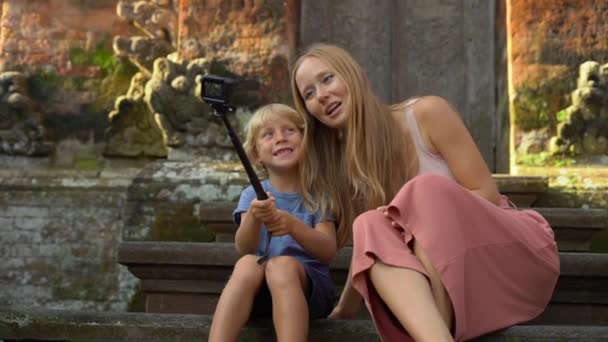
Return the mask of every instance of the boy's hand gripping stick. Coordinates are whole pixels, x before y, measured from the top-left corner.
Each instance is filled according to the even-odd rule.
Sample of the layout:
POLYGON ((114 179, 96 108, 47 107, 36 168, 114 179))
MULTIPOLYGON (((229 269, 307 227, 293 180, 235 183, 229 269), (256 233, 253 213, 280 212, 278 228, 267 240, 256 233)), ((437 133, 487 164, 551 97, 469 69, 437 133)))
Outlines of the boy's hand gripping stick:
MULTIPOLYGON (((227 103, 227 99, 230 91, 230 87, 233 82, 231 79, 211 75, 203 76, 202 89, 202 94, 203 100, 213 108, 214 114, 220 117, 226 127, 232 143, 246 172, 250 182, 255 191, 258 200, 264 200, 269 198, 264 190, 246 154, 238 137, 226 116, 227 112, 232 112, 235 108, 227 103)), ((263 255, 257 261, 259 265, 268 259, 270 248, 271 234, 267 231, 265 248, 263 255)))

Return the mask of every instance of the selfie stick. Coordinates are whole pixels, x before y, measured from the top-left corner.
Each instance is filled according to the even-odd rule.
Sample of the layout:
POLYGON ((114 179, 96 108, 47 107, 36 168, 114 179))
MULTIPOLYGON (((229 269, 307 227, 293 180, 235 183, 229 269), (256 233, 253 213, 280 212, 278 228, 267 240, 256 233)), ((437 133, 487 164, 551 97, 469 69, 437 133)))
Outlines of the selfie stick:
MULTIPOLYGON (((206 101, 214 109, 215 115, 220 117, 226 127, 232 143, 246 172, 249 179, 250 183, 255 191, 258 200, 263 200, 268 199, 268 196, 264 190, 248 158, 238 137, 228 119, 225 113, 234 111, 234 107, 220 101, 206 101)), ((268 259, 270 250, 271 234, 267 231, 266 238, 266 242, 263 255, 257 260, 258 264, 261 264, 268 259)), ((210 81, 212 82, 217 80, 215 77, 205 76, 202 82, 210 81)), ((203 90, 205 86, 203 83, 203 90)))

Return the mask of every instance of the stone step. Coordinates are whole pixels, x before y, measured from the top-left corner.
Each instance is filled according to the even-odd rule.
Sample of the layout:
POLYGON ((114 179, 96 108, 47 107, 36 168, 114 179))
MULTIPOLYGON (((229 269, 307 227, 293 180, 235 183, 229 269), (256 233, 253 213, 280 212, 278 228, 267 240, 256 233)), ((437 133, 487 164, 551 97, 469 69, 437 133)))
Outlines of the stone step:
MULTIPOLYGON (((71 310, 13 309, 0 309, 0 339, 7 341, 25 340, 30 341, 108 341, 118 342, 127 341, 132 342, 143 341, 156 342, 177 341, 186 342, 207 340, 211 319, 211 315, 134 313, 110 312, 76 312, 71 310)), ((540 325, 518 325, 473 340, 479 342, 494 342, 553 341, 557 342, 576 341, 598 342, 608 340, 608 326, 562 326, 540 325)), ((374 330, 372 322, 368 320, 332 321, 325 320, 314 320, 310 326, 309 341, 337 342, 342 341, 380 341, 374 330)), ((239 341, 248 342, 263 342, 276 340, 270 321, 262 321, 249 324, 243 328, 239 341)))
MULTIPOLYGON (((213 312, 219 296, 238 256, 232 243, 130 242, 122 242, 119 248, 118 262, 128 267, 129 271, 141 280, 141 290, 145 298, 146 312, 209 314, 213 312)), ((561 264, 561 274, 549 307, 535 322, 539 324, 570 324, 583 325, 608 324, 608 254, 584 253, 569 253, 561 252, 560 256, 561 264)), ((352 249, 346 246, 338 254, 331 266, 333 279, 338 287, 345 283, 352 249)), ((363 307, 359 317, 367 317, 363 307)))
MULTIPOLYGON (((554 230, 557 243, 560 251, 589 251, 591 242, 596 233, 608 229, 608 210, 604 209, 549 208, 530 208, 535 210, 545 217, 554 230)), ((237 227, 232 220, 232 212, 236 206, 236 203, 230 202, 209 202, 201 205, 199 215, 202 222, 206 225, 207 229, 214 233, 218 242, 233 242, 237 227)))
POLYGON ((549 178, 544 176, 527 176, 504 174, 492 174, 493 177, 497 185, 499 192, 508 196, 511 201, 520 207, 531 207, 540 197, 544 193, 549 189, 549 178))

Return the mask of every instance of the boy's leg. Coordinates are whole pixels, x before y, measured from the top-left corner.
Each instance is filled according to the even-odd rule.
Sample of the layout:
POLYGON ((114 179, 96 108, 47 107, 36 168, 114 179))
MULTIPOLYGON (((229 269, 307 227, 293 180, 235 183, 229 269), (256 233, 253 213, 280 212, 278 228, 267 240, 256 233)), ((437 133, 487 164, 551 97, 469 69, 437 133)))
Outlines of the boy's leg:
POLYGON ((237 261, 232 274, 221 295, 215 310, 209 334, 208 342, 223 342, 236 341, 241 329, 248 319, 252 308, 254 298, 264 279, 264 265, 257 264, 255 255, 245 255, 237 261))
POLYGON ((272 298, 273 320, 278 342, 284 341, 295 342, 303 342, 307 341, 309 322, 309 312, 306 294, 310 285, 303 265, 293 257, 287 256, 278 256, 271 259, 267 262, 265 273, 266 281, 268 285, 272 298))

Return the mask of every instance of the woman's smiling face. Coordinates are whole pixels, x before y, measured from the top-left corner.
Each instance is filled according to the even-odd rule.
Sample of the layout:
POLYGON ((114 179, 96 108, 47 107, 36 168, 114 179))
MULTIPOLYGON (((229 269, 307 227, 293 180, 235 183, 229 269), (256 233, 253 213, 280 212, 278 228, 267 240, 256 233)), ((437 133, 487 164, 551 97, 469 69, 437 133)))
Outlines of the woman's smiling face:
POLYGON ((343 128, 346 124, 348 116, 348 103, 349 95, 348 90, 344 82, 333 69, 316 57, 311 56, 304 59, 300 64, 295 74, 295 82, 299 93, 309 113, 325 125, 332 128, 343 128))

